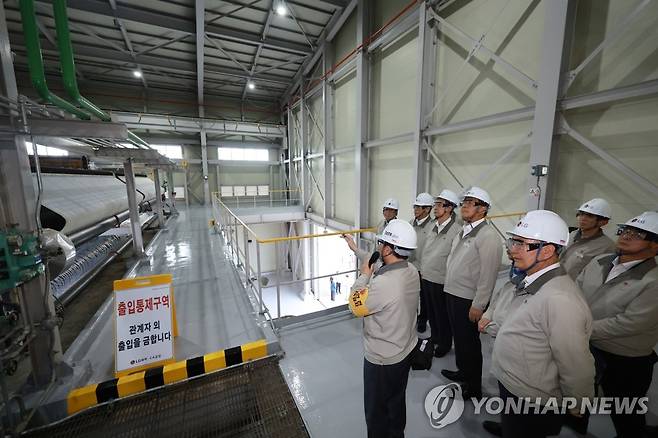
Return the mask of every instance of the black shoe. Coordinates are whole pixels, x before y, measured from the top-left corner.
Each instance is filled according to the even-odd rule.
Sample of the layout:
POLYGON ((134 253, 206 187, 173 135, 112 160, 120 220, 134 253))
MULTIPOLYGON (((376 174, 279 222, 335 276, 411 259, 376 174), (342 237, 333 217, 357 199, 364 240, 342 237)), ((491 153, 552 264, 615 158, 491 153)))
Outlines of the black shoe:
POLYGON ((450 349, 451 348, 445 349, 441 349, 436 346, 434 352, 434 357, 440 358, 443 357, 449 353, 450 349))
POLYGON ((488 432, 493 435, 498 437, 502 437, 503 436, 502 431, 502 426, 500 422, 491 421, 487 420, 482 423, 483 428, 488 432))
POLYGON ((478 401, 482 398, 482 394, 481 387, 476 388, 468 386, 470 385, 463 383, 461 384, 462 392, 462 396, 465 401, 467 401, 473 398, 477 399, 478 401))
POLYGON ((457 382, 463 382, 465 379, 463 374, 459 371, 455 371, 444 369, 440 371, 442 375, 450 380, 457 382))

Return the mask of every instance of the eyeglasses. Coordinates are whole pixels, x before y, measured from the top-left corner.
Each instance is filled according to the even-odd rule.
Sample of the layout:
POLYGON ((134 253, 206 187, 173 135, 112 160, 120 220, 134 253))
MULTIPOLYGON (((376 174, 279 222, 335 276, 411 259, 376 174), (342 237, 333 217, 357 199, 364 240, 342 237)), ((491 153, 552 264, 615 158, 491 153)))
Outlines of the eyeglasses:
POLYGON ((509 250, 519 249, 523 248, 526 251, 532 251, 538 249, 542 246, 542 243, 527 243, 521 240, 513 238, 507 238, 506 245, 509 250))
POLYGON ((477 200, 471 199, 466 199, 460 202, 460 206, 485 206, 488 205, 484 203, 477 200))
POLYGON ((452 204, 447 202, 437 201, 436 203, 435 201, 435 206, 442 208, 452 207, 452 204))
POLYGON ((632 227, 624 226, 619 226, 616 234, 619 236, 624 236, 631 240, 651 240, 653 239, 648 239, 649 233, 632 227))

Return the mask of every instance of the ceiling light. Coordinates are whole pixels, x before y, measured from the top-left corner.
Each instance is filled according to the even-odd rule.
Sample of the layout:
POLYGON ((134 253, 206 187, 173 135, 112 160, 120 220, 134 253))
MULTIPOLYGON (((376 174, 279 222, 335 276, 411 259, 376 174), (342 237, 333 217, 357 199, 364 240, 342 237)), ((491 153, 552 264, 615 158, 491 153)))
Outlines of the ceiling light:
POLYGON ((285 16, 287 13, 287 9, 284 2, 282 1, 278 3, 275 8, 276 13, 281 16, 285 16))
POLYGON ((133 75, 137 78, 141 78, 142 76, 142 72, 138 70, 134 70, 133 73, 133 75))
POLYGON ((254 83, 252 82, 248 82, 248 87, 250 90, 254 90, 256 87, 254 83))

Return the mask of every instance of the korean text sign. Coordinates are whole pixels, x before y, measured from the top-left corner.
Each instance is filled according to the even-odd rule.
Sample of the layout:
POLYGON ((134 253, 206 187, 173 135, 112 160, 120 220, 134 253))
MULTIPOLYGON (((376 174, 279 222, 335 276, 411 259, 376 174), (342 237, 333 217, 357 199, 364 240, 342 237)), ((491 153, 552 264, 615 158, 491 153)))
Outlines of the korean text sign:
POLYGON ((170 362, 174 360, 173 336, 174 332, 172 288, 171 289, 172 278, 171 273, 151 276, 114 281, 114 296, 115 342, 114 348, 115 356, 115 371, 117 375, 123 375, 135 371, 170 362))

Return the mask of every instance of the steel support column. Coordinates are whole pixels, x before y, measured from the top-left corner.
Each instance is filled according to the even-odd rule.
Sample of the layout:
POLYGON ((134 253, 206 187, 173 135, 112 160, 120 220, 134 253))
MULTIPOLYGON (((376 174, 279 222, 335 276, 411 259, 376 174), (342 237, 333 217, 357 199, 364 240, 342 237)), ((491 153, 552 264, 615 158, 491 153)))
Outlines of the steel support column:
MULTIPOLYGON (((36 198, 30 166, 24 143, 24 136, 13 136, 0 139, 0 230, 15 225, 20 231, 37 232, 36 211, 36 198)), ((57 362, 61 360, 62 351, 58 327, 54 324, 45 322, 55 315, 54 307, 51 296, 45 297, 47 276, 41 275, 22 284, 20 299, 26 312, 21 316, 25 324, 33 333, 34 337, 29 345, 29 349, 33 380, 37 387, 42 387, 50 382, 57 362), (44 329, 35 329, 30 327, 30 323, 40 323, 44 329)), ((6 20, 4 5, 0 2, 0 59, 2 67, 2 94, 13 101, 18 101, 17 88, 6 20)), ((16 113, 7 109, 14 129, 20 128, 16 113)))
POLYGON ((293 146, 295 142, 293 141, 294 135, 294 114, 292 109, 288 106, 287 115, 288 127, 287 125, 288 141, 288 189, 290 190, 298 188, 297 182, 295 178, 294 179, 295 174, 293 170, 293 165, 294 151, 293 146))
POLYGON ((423 151, 424 141, 423 131, 431 124, 424 115, 429 113, 433 107, 434 87, 436 68, 436 47, 433 30, 428 24, 426 3, 420 5, 419 14, 418 69, 416 118, 413 135, 412 200, 420 192, 426 190, 428 185, 425 155, 423 151))
POLYGON ((133 240, 133 245, 134 255, 137 257, 141 257, 144 253, 142 232, 139 217, 139 211, 136 196, 136 189, 134 172, 132 159, 124 160, 124 169, 129 209, 129 215, 133 240))
POLYGON ((158 224, 159 228, 164 228, 165 223, 164 218, 164 211, 161 196, 161 190, 159 174, 159 169, 155 168, 153 171, 153 177, 155 188, 156 204, 156 208, 158 216, 158 224))
MULTIPOLYGON (((331 201, 333 197, 332 175, 333 167, 331 164, 332 157, 327 152, 334 148, 334 120, 333 111, 334 93, 333 84, 325 77, 323 84, 323 126, 324 124, 323 151, 324 181, 324 192, 323 213, 324 225, 327 225, 327 218, 335 216, 331 208, 331 201)), ((323 71, 328 72, 332 67, 333 61, 335 54, 333 43, 325 42, 322 58, 323 62, 323 71)))
POLYGON ((175 205, 174 184, 174 180, 173 171, 168 169, 167 174, 167 181, 168 179, 167 191, 168 191, 167 195, 169 199, 170 207, 170 212, 173 213, 176 211, 175 205))
MULTIPOLYGON (((366 188, 367 156, 365 145, 368 139, 369 109, 369 59, 367 48, 363 48, 356 55, 356 84, 357 90, 356 107, 357 121, 356 128, 354 161, 355 173, 355 211, 354 224, 355 228, 365 228, 368 215, 369 201, 366 188)), ((357 7, 357 34, 356 38, 358 43, 364 42, 369 35, 370 19, 370 0, 359 0, 357 7)))
POLYGON ((201 146, 201 157, 203 184, 204 205, 210 205, 210 201, 209 178, 208 174, 209 170, 208 165, 207 142, 206 132, 202 129, 200 134, 201 146))
POLYGON ((306 162, 308 135, 308 117, 309 117, 305 92, 304 91, 305 82, 302 78, 301 93, 301 103, 299 111, 300 127, 300 150, 301 162, 300 160, 301 194, 302 205, 306 211, 308 201, 310 200, 311 186, 307 181, 309 172, 306 167, 306 162))
POLYGON ((184 194, 186 207, 189 207, 190 189, 189 191, 188 180, 188 169, 187 166, 184 170, 183 174, 184 180, 184 194))
POLYGON ((575 14, 575 2, 568 0, 555 0, 542 3, 545 9, 539 74, 536 103, 532 128, 533 135, 531 143, 530 166, 543 165, 549 167, 548 174, 544 176, 532 176, 529 168, 528 185, 528 210, 550 208, 550 192, 549 179, 555 172, 553 166, 555 162, 555 155, 553 147, 554 136, 556 129, 556 110, 562 72, 568 68, 568 61, 573 31, 573 25, 575 14))
MULTIPOLYGON (((303 265, 303 278, 308 279, 313 277, 312 268, 311 239, 305 239, 302 241, 303 265)), ((310 223, 312 222, 308 219, 305 219, 302 223, 302 234, 307 235, 311 234, 310 223)), ((311 288, 312 284, 311 281, 304 281, 304 290, 305 296, 309 296, 311 293, 311 288)))

